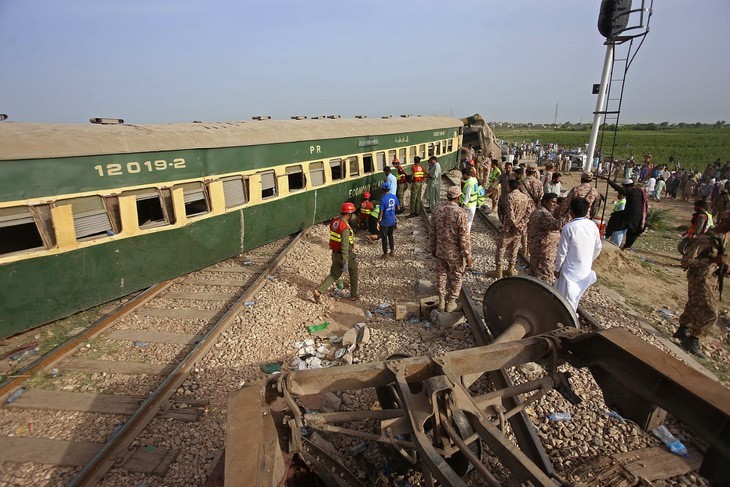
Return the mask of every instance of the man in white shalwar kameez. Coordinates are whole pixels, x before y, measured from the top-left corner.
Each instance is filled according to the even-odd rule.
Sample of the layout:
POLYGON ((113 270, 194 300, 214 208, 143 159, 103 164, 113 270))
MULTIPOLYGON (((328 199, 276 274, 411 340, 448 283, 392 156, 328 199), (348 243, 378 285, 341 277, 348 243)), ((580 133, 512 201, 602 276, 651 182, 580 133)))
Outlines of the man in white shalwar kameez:
POLYGON ((555 289, 566 298, 576 312, 580 299, 585 292, 596 280, 596 275, 592 268, 592 263, 598 256, 602 248, 599 231, 595 223, 586 217, 590 206, 586 198, 575 198, 570 205, 570 212, 572 220, 564 226, 562 230, 555 263, 555 274, 557 278, 554 284, 555 289))

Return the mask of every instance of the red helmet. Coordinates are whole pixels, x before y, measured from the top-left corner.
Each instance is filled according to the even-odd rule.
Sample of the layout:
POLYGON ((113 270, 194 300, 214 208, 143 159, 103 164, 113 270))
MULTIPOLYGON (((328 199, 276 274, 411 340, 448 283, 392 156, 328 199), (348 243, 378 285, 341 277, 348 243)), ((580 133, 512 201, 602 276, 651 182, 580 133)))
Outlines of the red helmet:
POLYGON ((354 204, 350 202, 346 202, 342 205, 341 209, 341 213, 346 214, 350 214, 355 213, 356 209, 354 204))
POLYGON ((367 191, 363 193, 362 197, 365 199, 369 199, 371 196, 371 194, 367 191))

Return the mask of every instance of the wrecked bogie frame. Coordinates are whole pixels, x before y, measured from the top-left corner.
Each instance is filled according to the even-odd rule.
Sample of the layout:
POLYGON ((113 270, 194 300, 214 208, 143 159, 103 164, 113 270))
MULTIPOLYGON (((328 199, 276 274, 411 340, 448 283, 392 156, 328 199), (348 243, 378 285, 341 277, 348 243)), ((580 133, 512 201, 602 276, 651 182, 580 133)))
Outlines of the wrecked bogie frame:
MULTIPOLYGON (((230 395, 225 465, 226 485, 308 485, 309 479, 297 483, 290 466, 297 457, 327 486, 357 486, 365 483, 341 461, 345 455, 319 434, 343 434, 391 449, 394 456, 423 473, 425 486, 434 478, 442 485, 465 486, 462 476, 473 469, 485 485, 501 485, 496 475, 482 459, 482 441, 518 485, 551 486, 561 483, 550 468, 540 468, 506 434, 509 419, 553 389, 575 404, 581 401, 570 388, 568 373, 559 372, 557 366, 565 360, 576 368, 588 367, 602 390, 608 406, 647 429, 654 426, 667 410, 709 444, 700 472, 718 485, 730 478, 730 393, 725 387, 619 327, 590 333, 563 324, 575 325, 577 318, 551 288, 524 278, 506 278, 492 285, 485 296, 485 317, 500 336, 494 344, 430 356, 401 358, 374 363, 288 372, 259 385, 251 385, 230 395), (329 392, 360 390, 374 388, 382 409, 329 412, 308 411, 302 404, 311 402, 311 397, 329 392), (534 380, 481 394, 474 394, 469 387, 484 374, 530 362, 542 364, 546 375, 534 380), (509 297, 516 291, 530 290, 531 302, 542 300, 541 309, 550 308, 551 314, 532 312, 538 308, 510 303, 509 297)), ((359 451, 354 460, 365 473, 377 470, 359 451)))

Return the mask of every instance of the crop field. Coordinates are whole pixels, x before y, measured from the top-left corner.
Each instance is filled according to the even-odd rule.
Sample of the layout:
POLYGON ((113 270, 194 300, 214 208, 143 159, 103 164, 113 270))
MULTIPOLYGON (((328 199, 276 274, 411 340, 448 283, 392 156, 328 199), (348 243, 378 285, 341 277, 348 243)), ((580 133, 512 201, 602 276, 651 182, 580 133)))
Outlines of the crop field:
MULTIPOLYGON (((654 163, 669 164, 670 156, 683 167, 694 169, 703 169, 709 163, 720 159, 723 163, 730 160, 730 127, 718 128, 707 127, 697 128, 660 128, 656 130, 646 130, 628 129, 620 127, 617 136, 614 153, 617 158, 626 159, 633 154, 635 159, 640 162, 644 153, 650 152, 654 157, 654 163)), ((542 129, 493 127, 496 136, 507 141, 521 143, 539 139, 541 143, 554 143, 568 147, 584 147, 589 143, 590 130, 542 129)), ((607 130, 601 145, 602 135, 599 131, 598 145, 604 147, 604 154, 610 154, 613 132, 607 130)))

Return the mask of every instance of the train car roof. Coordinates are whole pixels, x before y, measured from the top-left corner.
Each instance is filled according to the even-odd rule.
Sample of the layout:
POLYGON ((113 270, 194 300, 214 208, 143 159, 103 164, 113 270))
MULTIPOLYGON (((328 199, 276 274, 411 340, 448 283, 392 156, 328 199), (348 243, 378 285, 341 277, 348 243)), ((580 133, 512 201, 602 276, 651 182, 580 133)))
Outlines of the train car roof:
POLYGON ((162 151, 174 149, 194 149, 243 146, 363 136, 371 136, 440 129, 464 125, 460 120, 445 116, 416 116, 384 119, 330 119, 242 121, 238 122, 190 123, 147 125, 122 124, 118 125, 78 124, 59 124, 4 122, 0 123, 0 160, 14 160, 162 151))

